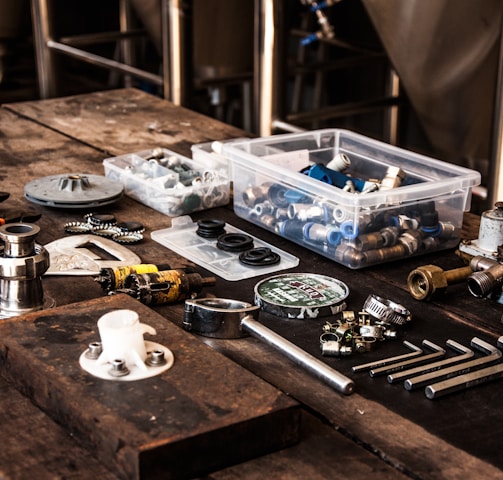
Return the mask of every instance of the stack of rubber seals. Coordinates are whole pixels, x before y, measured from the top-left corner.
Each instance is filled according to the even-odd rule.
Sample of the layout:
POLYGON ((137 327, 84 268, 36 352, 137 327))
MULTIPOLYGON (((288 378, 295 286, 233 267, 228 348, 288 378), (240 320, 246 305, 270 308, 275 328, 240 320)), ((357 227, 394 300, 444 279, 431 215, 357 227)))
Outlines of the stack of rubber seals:
POLYGON ((206 238, 216 238, 217 242, 217 247, 223 251, 239 253, 239 261, 244 264, 252 266, 265 266, 274 265, 280 262, 281 258, 279 254, 266 247, 261 247, 255 248, 253 238, 247 234, 241 233, 226 233, 225 228, 225 222, 217 219, 211 219, 207 220, 201 220, 197 222, 198 227, 196 231, 197 235, 206 238))

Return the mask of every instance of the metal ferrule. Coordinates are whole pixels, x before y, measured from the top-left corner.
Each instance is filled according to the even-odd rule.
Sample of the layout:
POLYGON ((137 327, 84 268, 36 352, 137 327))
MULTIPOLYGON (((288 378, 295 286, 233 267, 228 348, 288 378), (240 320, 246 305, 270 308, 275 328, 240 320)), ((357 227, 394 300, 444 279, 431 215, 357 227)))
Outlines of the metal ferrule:
POLYGON ((341 240, 341 236, 340 232, 338 228, 316 223, 307 223, 303 229, 304 237, 306 240, 318 243, 327 243, 330 245, 335 246, 339 244, 341 240))
POLYGON ((268 199, 269 184, 265 184, 258 186, 251 186, 246 189, 245 190, 242 195, 243 202, 250 208, 254 207, 258 203, 263 202, 268 199))
POLYGON ((386 247, 378 249, 370 250, 362 253, 363 258, 365 263, 372 264, 378 262, 384 262, 393 259, 404 257, 408 252, 405 246, 401 243, 390 247, 386 247))
POLYGON ((385 240, 383 236, 380 232, 373 232, 365 234, 359 235, 355 240, 355 248, 360 251, 365 251, 369 250, 383 247, 385 243, 385 240))
POLYGON ((422 245, 422 233, 418 230, 407 230, 397 239, 406 249, 409 255, 413 255, 415 253, 419 251, 422 245))
POLYGON ((467 278, 467 282, 470 293, 476 297, 485 297, 502 285, 503 281, 503 265, 497 262, 492 266, 485 270, 475 272, 467 278))

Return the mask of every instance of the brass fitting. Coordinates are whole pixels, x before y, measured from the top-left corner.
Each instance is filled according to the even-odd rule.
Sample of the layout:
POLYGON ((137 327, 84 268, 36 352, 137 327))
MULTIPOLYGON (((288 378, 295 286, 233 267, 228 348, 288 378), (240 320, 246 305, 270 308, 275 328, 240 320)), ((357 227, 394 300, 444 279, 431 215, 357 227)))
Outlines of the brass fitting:
POLYGON ((435 265, 425 265, 415 269, 409 273, 407 283, 410 294, 417 300, 427 300, 439 293, 444 293, 449 285, 465 281, 473 272, 471 267, 467 266, 445 271, 441 268, 435 265))

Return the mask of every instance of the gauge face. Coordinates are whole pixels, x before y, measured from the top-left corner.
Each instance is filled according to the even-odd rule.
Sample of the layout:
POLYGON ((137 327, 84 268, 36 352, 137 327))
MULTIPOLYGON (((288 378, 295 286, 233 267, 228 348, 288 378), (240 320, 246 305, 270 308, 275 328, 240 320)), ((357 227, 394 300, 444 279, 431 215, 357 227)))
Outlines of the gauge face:
POLYGON ((275 276, 264 280, 255 286, 255 302, 263 310, 278 316, 290 318, 315 318, 333 315, 341 311, 346 307, 345 300, 350 292, 347 285, 337 279, 322 275, 303 273, 294 273, 275 276))
POLYGON ((56 175, 40 178, 32 181, 25 185, 24 192, 26 198, 33 203, 51 207, 66 208, 81 208, 96 207, 113 203, 119 200, 123 196, 124 188, 122 184, 102 176, 77 173, 56 175))

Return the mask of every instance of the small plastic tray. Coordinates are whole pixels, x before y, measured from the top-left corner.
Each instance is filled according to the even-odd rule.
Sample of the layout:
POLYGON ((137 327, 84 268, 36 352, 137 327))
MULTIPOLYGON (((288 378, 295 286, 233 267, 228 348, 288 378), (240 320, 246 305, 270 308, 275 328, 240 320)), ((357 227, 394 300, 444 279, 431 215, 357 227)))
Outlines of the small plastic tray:
POLYGON ((239 253, 225 251, 218 248, 216 239, 202 237, 196 233, 198 225, 192 221, 191 216, 180 216, 172 219, 172 226, 168 228, 151 232, 151 238, 155 241, 170 249, 228 281, 236 281, 292 268, 299 264, 298 258, 243 231, 227 223, 224 230, 228 233, 237 233, 249 235, 254 240, 254 248, 267 247, 281 256, 279 264, 264 266, 250 266, 243 264, 239 261, 239 253))

